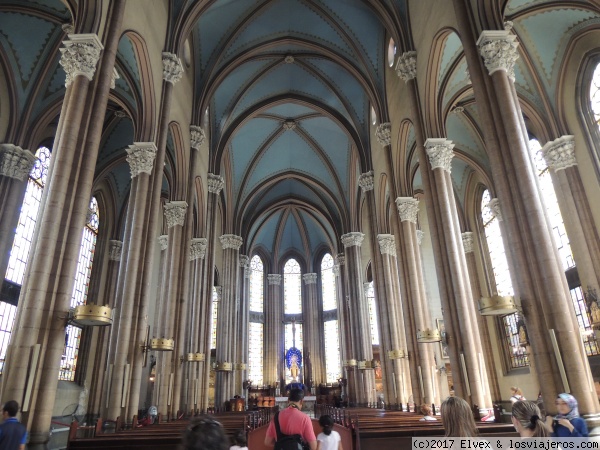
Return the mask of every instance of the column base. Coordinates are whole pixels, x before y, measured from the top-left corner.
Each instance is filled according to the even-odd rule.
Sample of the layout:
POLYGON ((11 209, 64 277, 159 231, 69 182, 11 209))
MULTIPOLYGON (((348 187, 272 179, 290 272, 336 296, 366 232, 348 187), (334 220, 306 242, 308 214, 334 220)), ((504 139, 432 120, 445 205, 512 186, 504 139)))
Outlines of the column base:
POLYGON ((584 414, 581 416, 585 419, 589 434, 590 437, 594 436, 595 438, 600 437, 600 413, 595 413, 591 414, 584 414))
POLYGON ((48 450, 48 445, 50 438, 50 432, 29 432, 29 441, 26 447, 29 450, 48 450))

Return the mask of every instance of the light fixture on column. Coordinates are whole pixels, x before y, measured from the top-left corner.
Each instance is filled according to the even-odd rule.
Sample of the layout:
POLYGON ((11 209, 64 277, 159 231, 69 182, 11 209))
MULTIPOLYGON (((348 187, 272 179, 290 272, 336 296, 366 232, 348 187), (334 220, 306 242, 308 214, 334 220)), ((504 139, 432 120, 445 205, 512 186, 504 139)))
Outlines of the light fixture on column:
POLYGON ((87 305, 79 305, 72 310, 70 316, 70 322, 83 327, 88 326, 103 326, 112 325, 113 321, 113 309, 108 306, 91 304, 87 305))
POLYGON ((510 314, 518 311, 515 301, 514 296, 500 296, 496 295, 491 297, 482 297, 479 302, 479 310, 480 314, 485 316, 502 315, 510 314))
POLYGON ((154 351, 173 351, 174 347, 174 339, 162 338, 152 338, 149 347, 146 349, 154 351))
POLYGON ((205 354, 203 353, 187 353, 185 361, 190 362, 201 362, 205 361, 205 354))
POLYGON ((417 343, 434 343, 441 342, 442 340, 441 334, 438 329, 425 328, 424 330, 417 330, 417 343))
POLYGON ((246 370, 247 368, 247 364, 245 363, 235 363, 234 366, 234 370, 246 370))
POLYGON ((233 368, 233 364, 230 362, 216 362, 215 366, 214 367, 216 371, 218 371, 231 372, 233 368))
POLYGON ((403 350, 399 350, 395 349, 397 350, 392 350, 388 351, 388 357, 390 360, 401 359, 408 357, 408 356, 403 350))
POLYGON ((353 367, 357 366, 357 360, 355 359, 351 359, 344 361, 344 366, 349 367, 353 367))

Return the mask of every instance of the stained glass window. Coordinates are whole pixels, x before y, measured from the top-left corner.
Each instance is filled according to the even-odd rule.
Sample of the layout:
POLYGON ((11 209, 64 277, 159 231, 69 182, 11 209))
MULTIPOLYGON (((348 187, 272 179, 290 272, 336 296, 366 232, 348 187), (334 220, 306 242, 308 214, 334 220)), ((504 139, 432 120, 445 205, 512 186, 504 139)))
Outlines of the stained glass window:
MULTIPOLYGON (((295 324, 295 347, 302 351, 303 347, 303 329, 301 323, 285 323, 284 336, 285 351, 294 346, 293 331, 293 327, 295 324)), ((293 381, 289 370, 286 370, 286 383, 289 383, 293 381)), ((302 366, 304 366, 305 361, 303 359, 302 366)))
MULTIPOLYGON (((570 244, 559 207, 551 176, 541 150, 542 147, 536 139, 529 140, 529 147, 536 169, 539 179, 539 185, 550 222, 556 246, 564 269, 566 270, 575 266, 570 244)), ((583 294, 581 286, 571 290, 571 297, 583 339, 587 354, 590 356, 600 354, 600 349, 591 328, 589 316, 583 298, 583 294)), ((595 75, 597 82, 600 76, 597 69, 595 75)))
POLYGON ((264 267, 261 259, 257 254, 251 259, 250 268, 251 266, 250 281, 250 295, 249 310, 255 312, 263 312, 264 281, 264 267))
POLYGON ((249 370, 248 375, 254 386, 263 386, 263 330, 264 328, 262 323, 250 322, 249 325, 249 354, 248 358, 249 370))
POLYGON ((335 276, 333 272, 334 261, 332 256, 328 253, 326 253, 321 262, 321 277, 322 291, 323 311, 329 311, 337 308, 336 293, 336 283, 335 276))
POLYGON ((379 345, 379 337, 377 316, 377 312, 375 298, 375 293, 374 288, 372 280, 366 287, 365 292, 367 299, 369 311, 369 316, 371 332, 372 345, 379 345))
POLYGON ((219 295, 217 291, 217 287, 213 287, 212 303, 211 320, 211 349, 216 349, 217 339, 217 325, 218 311, 219 295))
POLYGON ((298 314, 302 313, 301 296, 301 270, 298 262, 294 259, 289 259, 284 266, 284 310, 285 314, 298 314))
POLYGON ((600 129, 600 62, 596 67, 593 75, 590 90, 591 108, 594 115, 594 119, 600 129))
MULTIPOLYGON (((86 223, 83 232, 82 241, 80 249, 76 274, 75 283, 72 295, 71 304, 72 308, 86 303, 94 255, 99 223, 98 205, 95 197, 92 197, 89 207, 86 223)), ((74 381, 77 363, 79 344, 81 333, 81 328, 69 324, 66 329, 65 340, 65 346, 60 365, 59 380, 74 381)))
POLYGON ((341 376, 340 353, 338 320, 332 320, 324 322, 324 338, 326 361, 326 370, 327 382, 330 383, 336 382, 341 376))

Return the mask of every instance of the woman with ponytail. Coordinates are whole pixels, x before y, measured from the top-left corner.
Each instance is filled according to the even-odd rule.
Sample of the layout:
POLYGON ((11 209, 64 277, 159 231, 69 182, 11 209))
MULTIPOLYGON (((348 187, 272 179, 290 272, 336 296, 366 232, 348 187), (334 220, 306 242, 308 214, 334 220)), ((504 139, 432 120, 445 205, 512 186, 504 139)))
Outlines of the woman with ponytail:
POLYGON ((332 430, 334 423, 333 419, 328 415, 322 415, 319 419, 319 423, 323 430, 317 437, 317 450, 343 450, 340 436, 338 432, 332 430))
POLYGON ((538 407, 534 402, 528 401, 517 401, 512 406, 512 422, 519 435, 524 438, 535 437, 549 437, 550 435, 541 418, 541 413, 538 407))

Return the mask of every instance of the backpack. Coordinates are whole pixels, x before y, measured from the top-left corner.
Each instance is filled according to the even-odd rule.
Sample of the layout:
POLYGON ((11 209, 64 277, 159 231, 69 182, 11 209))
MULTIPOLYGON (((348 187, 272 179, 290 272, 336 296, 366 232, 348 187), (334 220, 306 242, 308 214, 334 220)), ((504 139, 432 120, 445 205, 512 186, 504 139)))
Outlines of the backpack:
POLYGON ((290 435, 286 435, 282 433, 280 427, 278 417, 279 412, 277 412, 274 417, 274 422, 276 430, 277 435, 277 439, 275 443, 274 450, 304 450, 304 449, 301 437, 299 434, 290 435))

